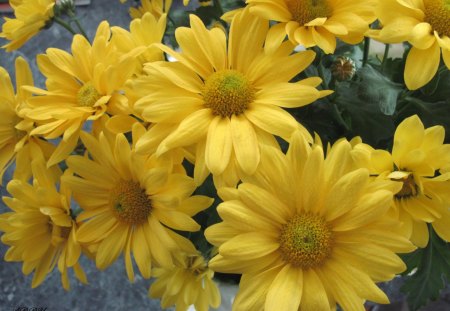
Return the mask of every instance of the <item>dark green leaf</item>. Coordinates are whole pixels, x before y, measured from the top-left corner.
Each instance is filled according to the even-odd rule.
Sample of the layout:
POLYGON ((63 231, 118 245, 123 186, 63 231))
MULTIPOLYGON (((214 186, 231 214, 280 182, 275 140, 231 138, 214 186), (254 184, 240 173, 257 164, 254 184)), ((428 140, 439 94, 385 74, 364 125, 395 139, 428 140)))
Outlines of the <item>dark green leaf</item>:
POLYGON ((446 280, 450 280, 450 247, 448 243, 444 241, 432 230, 430 225, 430 239, 426 248, 420 249, 411 254, 405 255, 403 258, 408 267, 408 271, 410 275, 405 277, 405 283, 401 290, 406 293, 409 306, 412 310, 416 310, 425 305, 431 300, 435 300, 439 298, 441 290, 445 288, 446 280))

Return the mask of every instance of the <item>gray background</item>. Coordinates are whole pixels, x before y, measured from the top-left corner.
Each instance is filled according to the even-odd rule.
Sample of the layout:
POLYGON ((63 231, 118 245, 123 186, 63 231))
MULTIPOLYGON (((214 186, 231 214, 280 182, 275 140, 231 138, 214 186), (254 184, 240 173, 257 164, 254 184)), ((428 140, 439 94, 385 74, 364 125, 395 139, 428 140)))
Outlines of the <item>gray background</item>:
MULTIPOLYGON (((0 242, 0 311, 21 310, 43 307, 49 311, 58 310, 84 311, 97 310, 145 310, 156 311, 161 310, 158 300, 152 300, 147 297, 147 291, 151 281, 136 275, 135 283, 131 284, 127 279, 122 257, 105 271, 99 271, 95 268, 95 264, 83 257, 81 263, 88 277, 89 285, 82 285, 71 275, 71 289, 68 293, 61 287, 60 274, 56 270, 48 276, 42 285, 35 289, 31 289, 31 283, 32 275, 24 276, 21 271, 21 263, 8 263, 3 260, 7 247, 0 242)), ((44 78, 38 72, 35 60, 35 55, 42 53, 49 47, 53 47, 70 50, 71 34, 57 24, 49 29, 43 31, 28 42, 19 50, 8 53, 0 48, 0 66, 6 68, 14 82, 14 60, 19 56, 24 57, 30 64, 34 73, 35 84, 41 87, 44 85, 44 78)), ((121 5, 119 0, 91 0, 91 5, 87 7, 79 7, 78 11, 89 37, 93 38, 98 24, 103 20, 108 20, 111 26, 116 25, 127 28, 130 21, 128 9, 130 1, 125 5, 121 5)), ((408 310, 402 295, 397 292, 403 280, 397 279, 392 282, 383 285, 383 289, 387 292, 391 300, 392 304, 388 306, 376 306, 371 310, 376 311, 400 310, 404 311, 408 310)), ((423 310, 432 311, 450 311, 450 294, 448 290, 443 293, 440 301, 432 303, 423 310)), ((236 289, 226 285, 220 285, 223 293, 221 311, 231 310, 231 299, 236 289)), ((0 214, 9 210, 0 201, 0 214)), ((10 179, 11 170, 4 177, 4 184, 10 179)), ((6 195, 5 189, 0 186, 1 196, 6 195)), ((7 42, 0 38, 0 47, 7 42)), ((174 0, 178 5, 182 0, 174 0)), ((191 7, 195 5, 195 1, 191 1, 191 7)), ((0 25, 4 22, 1 18, 0 25)))

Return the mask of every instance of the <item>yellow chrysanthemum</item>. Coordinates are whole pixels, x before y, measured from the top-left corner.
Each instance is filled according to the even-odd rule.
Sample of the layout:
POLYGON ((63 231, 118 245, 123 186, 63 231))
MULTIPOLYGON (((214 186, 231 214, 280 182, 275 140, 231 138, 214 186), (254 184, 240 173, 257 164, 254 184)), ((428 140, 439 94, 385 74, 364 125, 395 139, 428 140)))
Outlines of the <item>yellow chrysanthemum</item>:
POLYGON ((2 32, 0 33, 0 37, 5 38, 11 42, 3 46, 8 52, 18 49, 26 42, 40 31, 53 16, 53 8, 55 4, 55 0, 15 0, 10 2, 15 14, 15 19, 5 17, 5 22, 2 27, 2 32))
POLYGON ((212 199, 202 196, 190 196, 196 188, 193 180, 184 173, 174 173, 170 164, 162 165, 145 156, 138 155, 132 150, 124 135, 120 134, 109 140, 102 132, 97 139, 83 132, 80 137, 93 159, 80 156, 70 156, 66 162, 75 175, 63 177, 83 211, 76 219, 81 222, 77 235, 79 241, 88 245, 90 250, 96 254, 96 264, 99 269, 104 269, 117 259, 120 254, 124 253, 126 269, 129 279, 134 280, 134 274, 131 258, 132 252, 140 272, 146 278, 151 277, 151 268, 155 261, 158 266, 172 266, 171 251, 192 252, 193 246, 189 241, 171 230, 196 231, 201 227, 190 217, 211 205, 212 199))
POLYGON ((12 197, 3 197, 3 201, 13 211, 0 215, 0 231, 6 232, 1 239, 3 243, 11 246, 5 254, 5 260, 23 262, 23 273, 27 275, 34 271, 32 283, 33 288, 39 286, 44 280, 47 274, 51 272, 56 264, 61 274, 61 279, 64 289, 69 290, 68 268, 73 268, 76 276, 81 282, 86 283, 86 277, 78 261, 82 249, 76 238, 76 223, 72 219, 70 209, 70 194, 64 186, 60 186, 58 191, 54 184, 59 180, 59 173, 57 169, 47 170, 43 157, 38 157, 38 153, 34 153, 35 158, 32 163, 34 181, 32 185, 20 180, 13 180, 8 183, 7 188, 12 197))
POLYGON ((9 75, 5 69, 0 66, 0 184, 5 171, 14 160, 16 160, 16 168, 14 172, 14 178, 24 180, 28 180, 31 175, 31 162, 32 156, 30 152, 31 145, 41 148, 47 157, 54 149, 52 145, 38 138, 29 135, 30 131, 34 128, 33 122, 24 117, 27 106, 26 101, 31 97, 31 93, 23 89, 22 86, 27 85, 33 85, 33 80, 31 71, 27 62, 22 57, 18 57, 15 63, 16 85, 17 92, 15 93, 9 75))
POLYGON ((437 72, 442 54, 445 65, 450 69, 450 0, 419 0, 413 1, 379 0, 376 12, 377 16, 383 27, 381 30, 372 30, 367 33, 371 37, 386 43, 398 43, 406 41, 413 45, 407 56, 404 74, 404 78, 407 88, 413 90, 418 89, 429 82, 437 72))
POLYGON ((174 266, 165 268, 155 268, 153 275, 156 279, 149 289, 149 296, 152 298, 160 298, 162 308, 168 308, 175 305, 177 310, 182 311, 186 311, 190 305, 194 305, 196 311, 208 311, 210 306, 213 308, 218 308, 220 304, 220 293, 217 286, 212 279, 215 273, 207 266, 204 258, 198 254, 178 253, 174 255, 174 266))
POLYGON ((369 29, 369 26, 376 18, 373 12, 374 8, 374 0, 361 0, 357 1, 351 0, 247 0, 251 12, 266 19, 278 21, 281 23, 275 28, 281 34, 287 34, 292 42, 302 45, 306 47, 318 46, 326 53, 333 53, 336 47, 336 37, 350 44, 356 44, 362 41, 364 37, 364 33, 369 29))
POLYGON ((169 12, 173 0, 141 0, 141 6, 137 7, 138 8, 131 7, 129 11, 130 15, 133 19, 142 18, 147 12, 152 14, 155 18, 159 19, 164 14, 169 12))
POLYGON ((363 304, 366 299, 381 303, 388 303, 388 298, 373 282, 391 280, 395 275, 407 268, 395 252, 411 252, 415 248, 398 230, 396 222, 386 215, 395 192, 401 187, 394 182, 382 179, 372 180, 367 169, 355 169, 350 155, 351 145, 345 140, 341 140, 332 147, 324 161, 323 149, 317 145, 312 149, 300 135, 294 135, 286 156, 273 148, 264 149, 261 165, 254 175, 244 179, 238 188, 222 188, 217 191, 224 201, 218 207, 218 212, 223 221, 208 228, 205 233, 207 239, 218 247, 219 254, 210 261, 209 266, 215 271, 229 273, 242 273, 240 288, 233 305, 233 310, 301 311, 334 310, 338 304, 345 310, 364 310, 363 304))
POLYGON ((362 154, 367 151, 367 160, 364 164, 364 154, 360 158, 361 166, 368 167, 372 174, 380 175, 402 184, 402 188, 395 195, 395 208, 392 214, 398 218, 402 224, 402 231, 416 246, 423 247, 427 245, 429 238, 427 223, 431 223, 434 229, 443 240, 450 241, 450 212, 448 208, 450 204, 450 173, 447 172, 435 177, 438 171, 450 165, 450 144, 443 144, 446 130, 441 126, 434 126, 426 129, 418 117, 415 115, 404 120, 396 129, 392 154, 383 150, 374 150, 370 146, 364 145, 354 147, 357 153, 362 154))
POLYGON ((195 178, 197 183, 201 183, 210 171, 218 176, 228 171, 231 166, 236 166, 247 174, 255 172, 260 160, 260 143, 273 139, 274 134, 287 140, 295 130, 300 129, 311 139, 309 133, 287 112, 282 109, 303 106, 330 92, 320 92, 314 87, 321 83, 319 78, 312 78, 293 83, 287 83, 314 60, 314 52, 310 51, 292 54, 294 46, 289 42, 283 42, 284 36, 278 36, 269 27, 269 23, 244 11, 236 15, 232 23, 228 43, 224 32, 216 27, 208 31, 199 18, 194 15, 190 16, 191 28, 181 27, 176 30, 176 37, 182 51, 178 53, 163 45, 158 46, 179 62, 163 62, 148 64, 144 70, 149 74, 132 82, 134 91, 147 94, 135 102, 134 107, 146 121, 156 123, 154 130, 150 129, 137 145, 139 151, 144 153, 158 128, 175 128, 170 135, 162 141, 157 150, 158 155, 180 146, 196 146, 195 178))
POLYGON ((145 47, 137 48, 125 55, 110 41, 111 33, 108 23, 104 21, 99 26, 92 45, 81 35, 74 35, 72 46, 72 55, 62 50, 51 48, 47 49, 46 54, 38 55, 37 60, 40 70, 47 78, 46 84, 47 90, 30 87, 26 89, 38 95, 30 98, 28 102, 32 109, 26 113, 28 117, 36 122, 37 126, 30 134, 35 135, 41 135, 47 139, 53 139, 63 136, 55 151, 49 160, 48 165, 50 166, 64 160, 74 149, 78 141, 80 131, 84 123, 89 120, 96 121, 106 113, 113 115, 120 114, 126 115, 130 113, 127 100, 120 90, 126 81, 133 73, 136 67, 134 66, 135 58, 145 47))
POLYGON ((164 53, 159 49, 150 45, 162 42, 166 27, 166 13, 157 18, 150 13, 146 13, 140 18, 134 19, 130 24, 130 32, 120 27, 111 27, 112 35, 112 41, 119 51, 125 54, 137 48, 145 47, 147 49, 137 57, 138 62, 137 63, 138 68, 135 70, 139 73, 142 72, 144 63, 164 60, 164 53))

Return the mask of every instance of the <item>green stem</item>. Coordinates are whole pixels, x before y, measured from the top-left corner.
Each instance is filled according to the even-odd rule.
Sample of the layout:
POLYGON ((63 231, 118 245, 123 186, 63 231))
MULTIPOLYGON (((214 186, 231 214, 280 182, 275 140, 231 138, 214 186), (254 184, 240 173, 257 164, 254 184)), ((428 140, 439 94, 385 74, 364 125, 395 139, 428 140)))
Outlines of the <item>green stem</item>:
POLYGON ((326 82, 325 75, 323 69, 323 67, 321 63, 321 59, 320 58, 319 63, 317 69, 318 67, 318 73, 320 77, 322 80, 322 88, 325 90, 329 89, 328 88, 328 83, 326 82))
POLYGON ((368 60, 370 47, 370 38, 366 37, 364 39, 364 47, 363 62, 362 66, 366 66, 368 60))
POLYGON ((55 16, 54 15, 53 19, 56 23, 60 25, 67 30, 73 35, 77 34, 77 32, 65 21, 59 17, 55 16))
POLYGON ((71 19, 71 21, 74 21, 77 26, 77 27, 82 35, 89 41, 89 39, 84 29, 78 19, 74 11, 69 11, 69 13, 68 14, 71 19))
POLYGON ((83 36, 89 41, 89 39, 84 29, 81 25, 78 19, 76 17, 74 20, 77 26, 77 27, 80 31, 83 36))
POLYGON ((389 54, 390 44, 385 44, 385 49, 383 59, 381 65, 381 72, 383 72, 385 68, 387 59, 389 54))
POLYGON ((332 106, 332 113, 334 118, 335 118, 339 125, 340 125, 344 128, 346 132, 349 132, 350 129, 348 125, 343 118, 341 113, 338 108, 336 103, 330 101, 330 105, 332 106))

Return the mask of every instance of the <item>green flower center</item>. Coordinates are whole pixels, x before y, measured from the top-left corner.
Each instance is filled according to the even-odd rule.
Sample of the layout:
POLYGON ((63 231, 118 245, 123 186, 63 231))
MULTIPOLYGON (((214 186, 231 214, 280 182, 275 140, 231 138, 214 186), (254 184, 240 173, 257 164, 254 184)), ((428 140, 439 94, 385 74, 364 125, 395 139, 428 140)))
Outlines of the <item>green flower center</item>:
POLYGON ((138 182, 122 180, 116 185, 116 187, 111 190, 110 203, 112 210, 117 219, 122 222, 131 225, 136 225, 144 223, 148 218, 151 212, 152 206, 150 198, 140 186, 138 182))
POLYGON ((330 229, 323 218, 317 215, 307 213, 297 215, 283 226, 279 240, 281 253, 284 260, 294 266, 306 269, 319 266, 331 255, 333 237, 330 229))
POLYGON ((215 115, 219 115, 223 117, 231 117, 233 114, 238 115, 244 112, 255 97, 255 90, 248 79, 242 74, 234 70, 225 70, 212 74, 205 82, 203 93, 205 107, 210 108, 215 115))
POLYGON ((93 107, 94 105, 101 96, 97 91, 91 82, 88 82, 82 86, 79 90, 77 94, 77 101, 80 106, 85 107, 93 107))
POLYGON ((424 4, 425 10, 424 9, 425 17, 424 21, 428 23, 432 26, 433 30, 437 32, 441 36, 450 36, 450 0, 424 0, 424 4))
POLYGON ((399 179, 391 179, 391 180, 404 183, 403 184, 401 190, 397 193, 395 194, 395 198, 398 199, 403 199, 412 197, 417 196, 419 192, 419 188, 415 182, 413 174, 411 174, 406 177, 399 179))
POLYGON ((332 9, 327 0, 285 0, 287 6, 292 15, 294 20, 298 22, 301 26, 317 18, 331 17, 332 13, 332 9))

